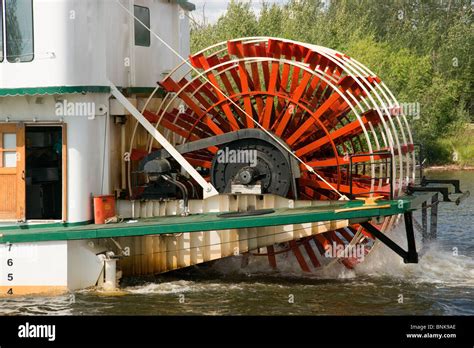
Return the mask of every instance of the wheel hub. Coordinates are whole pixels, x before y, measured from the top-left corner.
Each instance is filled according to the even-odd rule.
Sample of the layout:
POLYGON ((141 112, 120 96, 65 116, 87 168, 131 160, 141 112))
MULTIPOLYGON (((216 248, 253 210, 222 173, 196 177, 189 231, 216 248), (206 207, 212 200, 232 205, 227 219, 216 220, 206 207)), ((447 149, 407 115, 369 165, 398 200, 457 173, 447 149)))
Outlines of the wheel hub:
POLYGON ((252 185, 260 183, 262 189, 262 193, 270 193, 285 196, 288 194, 292 178, 290 167, 286 158, 279 149, 267 142, 257 139, 241 139, 221 146, 213 160, 211 170, 211 179, 212 183, 217 190, 222 193, 230 193, 232 184, 252 185))

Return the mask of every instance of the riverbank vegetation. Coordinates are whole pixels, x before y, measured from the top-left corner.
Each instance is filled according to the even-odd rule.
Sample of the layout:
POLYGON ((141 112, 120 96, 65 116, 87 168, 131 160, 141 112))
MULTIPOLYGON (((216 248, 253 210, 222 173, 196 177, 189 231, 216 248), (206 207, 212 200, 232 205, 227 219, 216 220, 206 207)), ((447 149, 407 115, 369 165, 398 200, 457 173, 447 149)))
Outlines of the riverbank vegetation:
POLYGON ((446 164, 455 160, 468 164, 474 163, 474 131, 469 127, 469 123, 474 123, 473 88, 472 84, 474 79, 473 45, 474 41, 472 19, 473 7, 469 0, 413 0, 409 1, 351 0, 331 0, 328 5, 314 0, 290 0, 283 6, 264 4, 260 14, 256 15, 248 1, 242 2, 233 0, 229 3, 227 11, 215 24, 202 25, 194 23, 191 34, 191 51, 195 52, 212 44, 232 38, 251 36, 274 36, 326 46, 343 52, 365 64, 378 74, 395 94, 400 103, 420 103, 420 115, 411 121, 416 142, 424 144, 429 164, 446 164))

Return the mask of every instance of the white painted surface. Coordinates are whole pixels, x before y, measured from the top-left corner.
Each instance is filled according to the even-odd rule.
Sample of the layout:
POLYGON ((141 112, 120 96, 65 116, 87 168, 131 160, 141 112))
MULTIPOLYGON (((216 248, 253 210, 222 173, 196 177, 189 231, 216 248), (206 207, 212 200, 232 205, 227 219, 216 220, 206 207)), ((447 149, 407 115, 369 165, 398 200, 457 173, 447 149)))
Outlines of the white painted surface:
POLYGON ((27 243, 17 243, 10 246, 6 244, 0 244, 0 286, 9 286, 13 288, 16 286, 67 286, 67 241, 51 241, 49 242, 27 243), (8 280, 8 274, 11 274, 12 281, 8 280), (12 260, 10 267, 8 260, 12 260))
POLYGON ((76 241, 68 241, 67 250, 68 250, 67 267, 67 279, 68 289, 71 290, 81 289, 93 286, 96 284, 103 268, 104 264, 96 254, 96 253, 104 251, 91 241, 83 240, 78 240, 76 241))
MULTIPOLYGON (((150 48, 134 46, 133 19, 113 0, 34 0, 34 61, 26 63, 10 63, 5 60, 0 64, 0 88, 10 88, 52 86, 106 85, 109 79, 116 85, 126 87, 134 86, 145 87, 154 87, 164 71, 171 69, 179 63, 176 57, 158 42, 157 38, 152 38, 150 48), (125 64, 127 59, 131 61, 130 65, 125 64), (136 75, 135 82, 131 77, 136 75)), ((135 0, 136 4, 150 8, 151 26, 154 31, 173 46, 185 57, 189 54, 189 27, 188 18, 179 6, 166 0, 135 0)), ((134 0, 119 0, 127 8, 133 7, 134 0)))
POLYGON ((68 170, 68 222, 77 222, 93 220, 92 199, 93 195, 102 194, 101 189, 103 177, 102 171, 108 172, 104 166, 108 166, 108 161, 103 158, 104 149, 105 123, 106 119, 104 116, 95 120, 88 120, 81 117, 68 119, 68 156, 67 160, 68 170))
MULTIPOLYGON (((104 249, 84 239, 78 241, 57 241, 25 243, 5 244, 0 244, 0 286, 12 288, 15 295, 15 286, 21 286, 32 287, 33 291, 38 287, 52 287, 53 292, 55 287, 64 287, 70 290, 80 289, 94 286, 97 282, 103 268, 104 264, 96 254, 104 249)), ((4 298, 7 294, 0 294, 4 298)))
POLYGON ((113 290, 117 288, 117 259, 114 259, 108 258, 104 261, 105 265, 105 272, 104 283, 102 286, 105 290, 109 290, 109 291, 113 290))

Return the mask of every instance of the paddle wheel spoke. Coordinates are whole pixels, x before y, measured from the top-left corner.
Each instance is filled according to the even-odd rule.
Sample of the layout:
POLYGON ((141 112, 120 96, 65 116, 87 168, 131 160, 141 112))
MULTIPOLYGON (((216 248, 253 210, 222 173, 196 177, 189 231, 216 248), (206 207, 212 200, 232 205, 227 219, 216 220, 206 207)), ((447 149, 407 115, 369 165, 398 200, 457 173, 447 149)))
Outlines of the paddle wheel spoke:
POLYGON ((321 264, 318 259, 311 245, 310 246, 311 238, 305 238, 302 242, 307 254, 311 261, 314 267, 317 268, 321 266, 321 264))

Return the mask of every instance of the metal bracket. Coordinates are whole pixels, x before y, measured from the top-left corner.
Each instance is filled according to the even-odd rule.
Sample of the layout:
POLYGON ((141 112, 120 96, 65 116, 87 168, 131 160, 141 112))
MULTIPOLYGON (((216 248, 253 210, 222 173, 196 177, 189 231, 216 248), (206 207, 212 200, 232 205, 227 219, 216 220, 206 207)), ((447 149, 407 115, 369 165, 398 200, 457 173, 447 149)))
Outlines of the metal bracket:
POLYGON ((463 193, 460 189, 460 180, 454 179, 427 179, 424 175, 421 180, 421 186, 425 187, 429 184, 449 184, 453 185, 455 189, 455 193, 463 193))
POLYGON ((147 119, 140 113, 116 87, 112 82, 109 82, 112 94, 130 113, 147 131, 183 168, 203 189, 203 195, 205 199, 219 194, 213 185, 207 182, 202 176, 176 149, 147 119))
MULTIPOLYGON (((130 248, 128 247, 122 248, 122 247, 113 237, 109 238, 117 248, 119 250, 120 254, 116 255, 112 252, 113 259, 114 258, 118 259, 130 256, 130 248)), ((111 257, 110 253, 109 255, 105 255, 108 256, 110 259, 111 257)))
POLYGON ((462 201, 470 196, 470 191, 466 191, 464 192, 460 190, 460 181, 456 179, 426 179, 424 176, 421 181, 421 186, 408 186, 407 191, 410 194, 414 192, 438 192, 442 194, 443 198, 443 202, 454 202, 449 196, 449 191, 448 187, 430 186, 426 186, 429 184, 449 184, 453 185, 455 190, 454 194, 459 194, 455 197, 454 204, 459 205, 462 201))
MULTIPOLYGON (((385 177, 380 177, 368 178, 374 180, 379 180, 388 179, 390 183, 390 194, 389 199, 392 200, 394 196, 393 193, 393 154, 389 151, 377 151, 369 153, 361 153, 351 154, 349 157, 349 188, 351 200, 355 197, 353 193, 353 179, 353 168, 355 167, 357 172, 357 167, 361 165, 365 165, 365 162, 359 163, 354 163, 353 159, 361 157, 371 157, 371 162, 367 164, 369 165, 374 162, 373 157, 378 156, 382 157, 386 160, 385 165, 386 165, 385 172, 386 172, 385 177)), ((372 195, 379 193, 385 193, 376 190, 365 192, 372 195)))
POLYGON ((421 232, 423 244, 437 238, 437 229, 438 207, 439 202, 438 197, 438 193, 436 193, 431 196, 431 202, 432 203, 428 204, 428 199, 422 202, 421 207, 421 226, 414 218, 413 221, 416 228, 421 232), (430 209, 430 227, 428 230, 428 209, 430 209))
POLYGON ((368 222, 361 223, 361 226, 365 228, 366 230, 400 256, 402 257, 405 263, 418 263, 418 254, 416 250, 416 245, 414 236, 413 223, 413 218, 411 212, 405 212, 404 215, 406 234, 407 239, 408 251, 406 251, 388 237, 378 229, 374 226, 368 222))
POLYGON ((426 187, 412 186, 408 186, 407 190, 409 194, 416 192, 438 192, 442 194, 444 203, 445 202, 452 202, 450 198, 449 197, 449 191, 447 187, 426 187))

